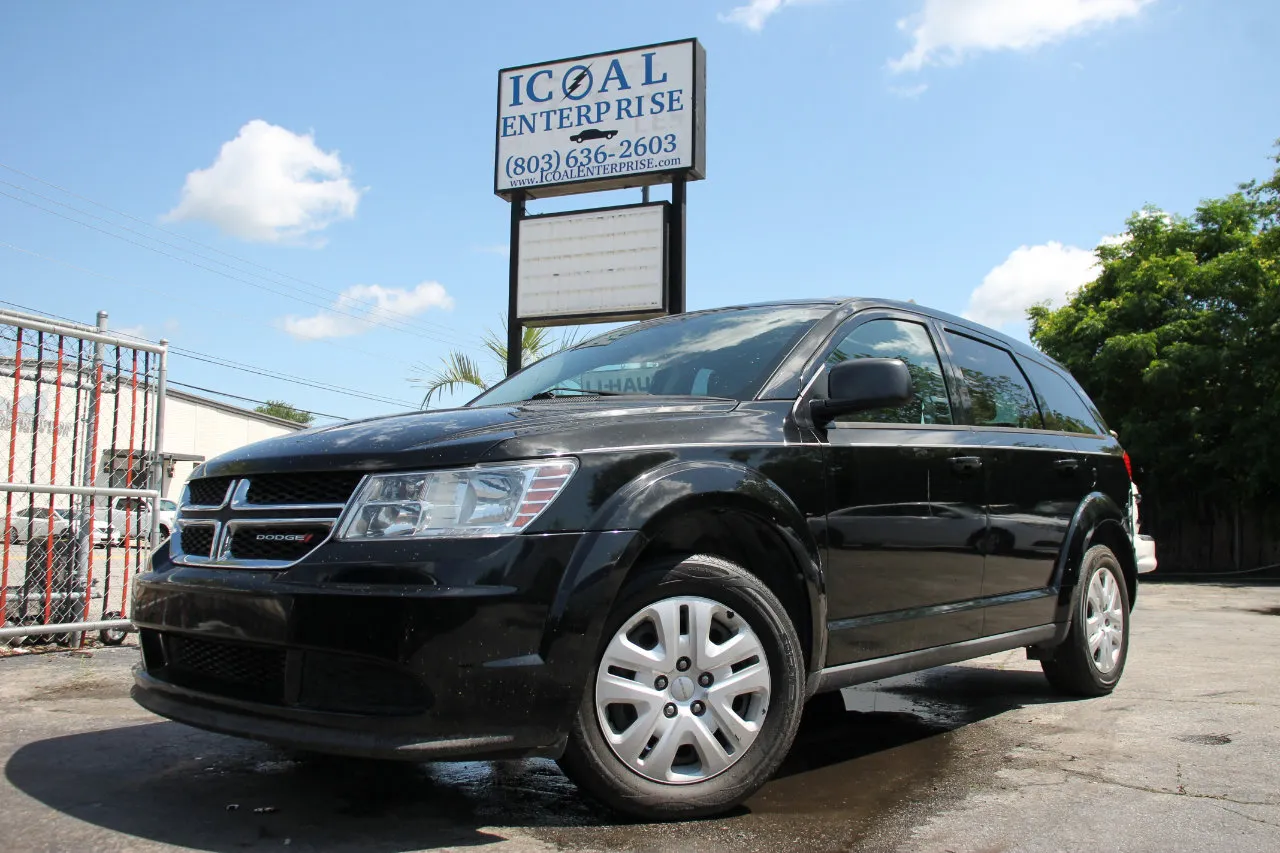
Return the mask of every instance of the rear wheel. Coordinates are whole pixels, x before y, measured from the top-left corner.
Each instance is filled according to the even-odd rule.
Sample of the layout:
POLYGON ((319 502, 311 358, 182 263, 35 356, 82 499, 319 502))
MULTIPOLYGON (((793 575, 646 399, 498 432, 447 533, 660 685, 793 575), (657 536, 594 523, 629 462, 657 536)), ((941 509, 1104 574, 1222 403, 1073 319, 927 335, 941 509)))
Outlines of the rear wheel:
POLYGON ((788 614, 769 588, 741 567, 716 558, 697 556, 642 572, 623 591, 606 624, 603 643, 577 711, 561 766, 582 790, 618 810, 641 818, 663 820, 702 817, 732 808, 760 787, 777 769, 793 741, 804 701, 804 658, 788 614))
POLYGON ((11 527, 7 534, 6 540, 8 544, 13 545, 20 544, 21 541, 16 527, 11 527))
POLYGON ((1042 669, 1052 685, 1062 692, 1079 696, 1100 696, 1112 692, 1121 677, 1127 657, 1129 630, 1129 606, 1128 591, 1118 559, 1108 547, 1099 545, 1086 552, 1082 563, 1070 630, 1066 639, 1050 659, 1042 661, 1042 669))

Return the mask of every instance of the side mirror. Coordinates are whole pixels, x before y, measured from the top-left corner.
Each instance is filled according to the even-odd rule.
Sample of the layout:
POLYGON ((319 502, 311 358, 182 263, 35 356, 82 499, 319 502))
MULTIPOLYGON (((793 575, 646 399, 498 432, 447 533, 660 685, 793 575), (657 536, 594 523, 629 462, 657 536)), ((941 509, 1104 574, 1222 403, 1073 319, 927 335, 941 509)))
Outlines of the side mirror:
POLYGON ((905 363, 898 359, 867 358, 845 361, 830 367, 827 376, 827 398, 810 401, 810 411, 816 425, 821 426, 840 415, 852 412, 899 405, 909 402, 913 398, 912 379, 905 363))

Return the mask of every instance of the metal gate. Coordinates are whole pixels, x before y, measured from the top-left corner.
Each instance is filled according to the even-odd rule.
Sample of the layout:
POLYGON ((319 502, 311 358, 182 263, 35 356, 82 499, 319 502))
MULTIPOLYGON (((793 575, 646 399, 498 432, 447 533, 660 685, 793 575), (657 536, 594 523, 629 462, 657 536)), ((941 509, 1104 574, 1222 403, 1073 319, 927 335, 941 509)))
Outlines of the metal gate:
POLYGON ((120 643, 131 626, 128 620, 129 583, 145 566, 159 540, 161 494, 164 472, 161 462, 167 347, 116 336, 105 331, 105 315, 100 315, 99 328, 75 326, 0 309, 0 534, 0 645, 44 643, 82 646, 87 632, 100 632, 103 642, 120 643))

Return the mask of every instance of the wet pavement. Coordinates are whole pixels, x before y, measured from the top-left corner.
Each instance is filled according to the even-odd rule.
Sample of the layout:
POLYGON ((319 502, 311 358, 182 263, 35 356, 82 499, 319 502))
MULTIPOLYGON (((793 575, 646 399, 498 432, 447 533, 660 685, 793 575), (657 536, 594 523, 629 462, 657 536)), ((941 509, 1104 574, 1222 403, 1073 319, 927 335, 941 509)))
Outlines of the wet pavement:
POLYGON ((666 825, 630 824, 587 800, 549 761, 407 765, 295 756, 269 746, 206 733, 152 717, 127 699, 128 674, 136 649, 101 649, 88 657, 59 654, 0 659, 0 815, 4 816, 0 847, 6 851, 297 850, 411 851, 428 849, 700 851, 985 850, 1280 850, 1280 690, 1273 658, 1280 634, 1280 587, 1147 586, 1140 597, 1129 669, 1115 695, 1100 700, 1064 701, 1049 690, 1036 665, 1013 652, 844 692, 844 708, 831 701, 811 705, 791 754, 776 778, 733 814, 712 820, 666 825))

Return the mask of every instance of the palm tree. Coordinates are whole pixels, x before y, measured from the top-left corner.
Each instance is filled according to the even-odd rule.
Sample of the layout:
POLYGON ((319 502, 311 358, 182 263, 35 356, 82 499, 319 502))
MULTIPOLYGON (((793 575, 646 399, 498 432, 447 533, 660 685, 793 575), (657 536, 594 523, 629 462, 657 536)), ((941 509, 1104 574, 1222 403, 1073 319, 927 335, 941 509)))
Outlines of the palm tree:
MULTIPOLYGON (((464 352, 455 349, 442 358, 440 367, 430 368, 422 364, 414 365, 415 375, 410 375, 410 384, 425 386, 426 391, 422 404, 423 409, 427 408, 434 398, 469 386, 484 391, 499 380, 485 376, 477 360, 464 352)), ((522 367, 561 350, 569 348, 578 342, 579 337, 577 329, 564 333, 557 339, 549 327, 524 327, 522 331, 521 362, 522 367)), ((507 326, 505 316, 501 321, 501 335, 490 329, 484 332, 483 345, 501 371, 505 371, 507 362, 507 326)))

